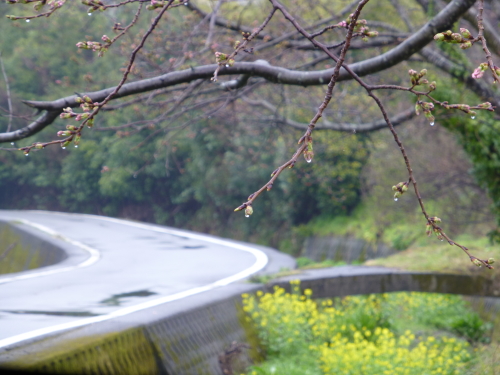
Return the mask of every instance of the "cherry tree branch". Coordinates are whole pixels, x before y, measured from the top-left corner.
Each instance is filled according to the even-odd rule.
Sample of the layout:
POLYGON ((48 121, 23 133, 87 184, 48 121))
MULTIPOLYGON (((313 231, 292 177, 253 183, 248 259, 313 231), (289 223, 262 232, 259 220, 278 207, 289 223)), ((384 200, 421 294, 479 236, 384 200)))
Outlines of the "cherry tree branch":
MULTIPOLYGON (((351 70, 359 76, 363 76, 387 69, 408 58, 433 40, 433 36, 439 31, 449 29, 454 22, 474 4, 474 0, 453 0, 431 20, 423 26, 412 36, 396 47, 387 52, 375 57, 350 65, 351 70)), ((254 62, 237 62, 233 67, 221 67, 218 75, 239 75, 258 76, 266 79, 271 82, 285 84, 306 86, 317 85, 322 85, 329 81, 333 73, 333 69, 329 69, 309 72, 298 71, 254 62)), ((146 92, 193 81, 199 79, 209 79, 217 68, 219 64, 212 64, 169 73, 156 77, 122 85, 117 91, 115 87, 86 94, 95 102, 100 102, 114 91, 113 99, 146 92)), ((56 119, 52 116, 44 116, 19 131, 0 134, 0 142, 9 142, 21 139, 21 135, 27 134, 32 135, 51 123, 48 118, 56 119)), ((75 95, 48 102, 24 101, 28 105, 39 110, 54 111, 60 111, 64 108, 78 106, 75 95)), ((351 79, 350 75, 343 67, 339 74, 338 81, 351 79)))

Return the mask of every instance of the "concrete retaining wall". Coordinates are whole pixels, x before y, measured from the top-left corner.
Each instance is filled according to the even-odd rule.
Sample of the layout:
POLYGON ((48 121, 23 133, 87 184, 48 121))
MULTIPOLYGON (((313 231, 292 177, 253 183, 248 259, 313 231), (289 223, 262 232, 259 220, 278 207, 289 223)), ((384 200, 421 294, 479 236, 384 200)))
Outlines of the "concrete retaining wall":
POLYGON ((65 251, 59 247, 35 234, 31 231, 27 230, 15 225, 0 220, 0 274, 4 274, 24 271, 56 264, 64 260, 68 257, 65 251))
MULTIPOLYGON (((289 281, 300 279, 302 288, 312 288, 314 297, 321 298, 359 294, 413 291, 461 294, 465 295, 495 297, 500 296, 500 281, 482 276, 413 273, 374 267, 347 266, 326 269, 308 270, 300 274, 278 279, 267 285, 252 284, 239 282, 131 314, 23 343, 0 352, 0 366, 66 374, 117 374, 206 375, 240 374, 253 358, 259 358, 258 343, 252 327, 246 324, 241 308, 241 294, 263 290, 272 291, 275 284, 289 289, 289 281), (232 358, 226 351, 235 342, 249 344, 253 349, 247 349, 232 358), (227 363, 223 371, 220 361, 227 363)), ((21 231, 18 237, 27 240, 31 237, 21 231)))
POLYGON ((329 259, 337 261, 344 261, 351 264, 354 261, 363 261, 380 257, 385 257, 395 253, 397 251, 390 248, 386 245, 382 243, 370 243, 360 239, 342 236, 311 236, 306 239, 304 245, 301 256, 307 257, 315 261, 320 262, 329 259))
MULTIPOLYGON (((0 362, 5 365, 62 373, 150 374, 155 373, 165 375, 223 374, 219 361, 223 353, 233 342, 248 343, 254 348, 259 346, 251 327, 245 326, 240 307, 242 293, 253 293, 260 289, 271 291, 275 285, 289 288, 289 280, 300 279, 302 288, 312 288, 314 296, 320 298, 359 294, 411 291, 450 293, 478 296, 498 297, 500 293, 500 282, 480 276, 470 276, 400 272, 381 268, 349 266, 318 270, 310 270, 301 275, 286 277, 266 286, 239 283, 140 312, 109 321, 88 326, 50 338, 18 347, 0 356, 0 362)), ((246 349, 238 361, 241 367, 249 363, 250 357, 255 357, 259 354, 246 349)), ((242 370, 235 365, 235 374, 242 370)))

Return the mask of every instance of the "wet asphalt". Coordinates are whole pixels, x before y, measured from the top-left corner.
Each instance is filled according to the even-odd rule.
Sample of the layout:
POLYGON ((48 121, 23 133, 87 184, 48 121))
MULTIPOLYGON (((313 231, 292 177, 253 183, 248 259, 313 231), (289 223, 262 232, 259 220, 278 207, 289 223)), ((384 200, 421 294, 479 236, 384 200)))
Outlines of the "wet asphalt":
POLYGON ((294 266, 294 261, 257 246, 251 252, 252 245, 210 237, 196 237, 200 235, 155 225, 88 215, 54 213, 39 211, 10 211, 0 210, 0 219, 11 223, 68 250, 69 257, 63 263, 26 272, 0 275, 0 341, 38 330, 95 317, 101 317, 151 302, 167 300, 169 296, 203 293, 203 288, 218 288, 233 282, 243 282, 256 272, 294 266), (35 225, 50 229, 53 233, 46 233, 35 225), (31 276, 26 279, 21 278, 26 274, 31 276), (269 258, 273 264, 271 268, 269 258))

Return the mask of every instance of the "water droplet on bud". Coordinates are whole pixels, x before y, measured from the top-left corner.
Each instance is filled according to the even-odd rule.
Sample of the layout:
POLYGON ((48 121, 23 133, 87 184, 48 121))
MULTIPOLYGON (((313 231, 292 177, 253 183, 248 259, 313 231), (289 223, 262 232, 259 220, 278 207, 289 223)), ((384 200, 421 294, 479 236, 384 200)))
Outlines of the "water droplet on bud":
POLYGON ((394 198, 394 201, 398 201, 398 198, 394 198))
POLYGON ((312 159, 306 159, 307 164, 308 163, 311 163, 312 161, 312 159))
POLYGON ((78 148, 78 145, 73 146, 76 148, 78 148))
POLYGON ((11 141, 11 145, 14 145, 16 143, 12 142, 11 141))
POLYGON ((245 214, 245 218, 246 216, 247 218, 251 216, 247 214, 245 214))
POLYGON ((435 124, 435 122, 431 122, 430 125, 430 126, 434 126, 435 124))
POLYGON ((29 23, 31 21, 28 19, 26 19, 26 22, 29 23))
POLYGON ((229 64, 224 65, 228 68, 229 68, 229 64))
POLYGON ((92 14, 93 13, 88 13, 88 16, 91 16, 92 14))
POLYGON ((474 120, 475 118, 475 116, 470 116, 472 117, 470 118, 474 120))
POLYGON ((63 150, 67 148, 66 147, 62 147, 63 150))
POLYGON ((28 152, 27 154, 26 152, 25 156, 29 156, 28 152))

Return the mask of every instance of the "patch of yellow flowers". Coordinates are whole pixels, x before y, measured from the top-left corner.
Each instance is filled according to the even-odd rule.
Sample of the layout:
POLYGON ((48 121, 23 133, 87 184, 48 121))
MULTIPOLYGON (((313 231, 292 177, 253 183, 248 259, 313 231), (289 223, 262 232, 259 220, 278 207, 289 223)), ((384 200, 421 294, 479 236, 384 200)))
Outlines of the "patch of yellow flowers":
MULTIPOLYGON (((319 367, 324 374, 347 375, 386 375, 398 374, 407 375, 462 374, 466 362, 471 358, 468 342, 450 337, 417 337, 408 330, 403 334, 398 336, 385 327, 381 317, 376 317, 370 321, 377 309, 378 297, 345 297, 340 304, 334 305, 333 301, 328 300, 317 303, 311 299, 312 292, 308 289, 300 291, 299 282, 292 283, 292 292, 288 293, 282 288, 276 287, 273 293, 257 292, 256 296, 243 294, 243 308, 247 313, 247 320, 255 325, 263 344, 270 355, 277 355, 284 358, 306 351, 308 356, 316 358, 319 367), (359 325, 360 321, 367 325, 359 325), (372 322, 380 322, 379 326, 372 322)), ((433 295, 420 299, 417 293, 399 294, 399 306, 413 307, 417 304, 441 305, 447 302, 447 296, 433 295), (434 299, 435 304, 430 302, 429 298, 434 299)))

